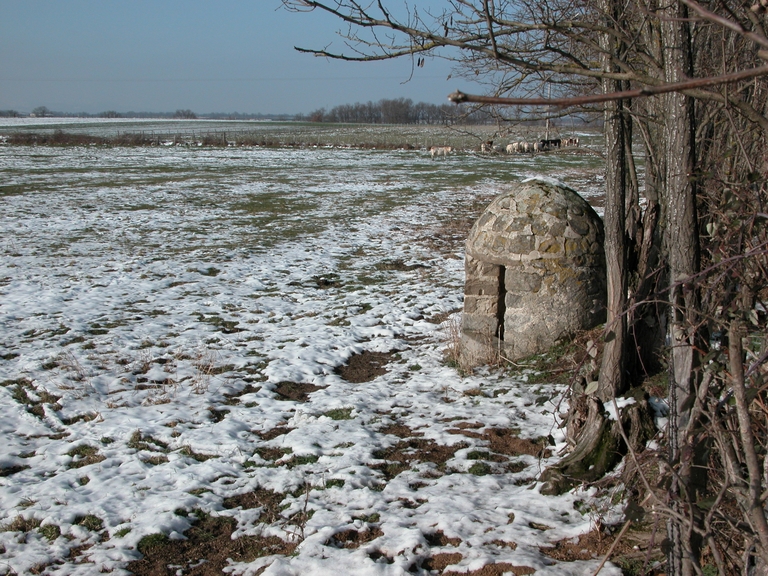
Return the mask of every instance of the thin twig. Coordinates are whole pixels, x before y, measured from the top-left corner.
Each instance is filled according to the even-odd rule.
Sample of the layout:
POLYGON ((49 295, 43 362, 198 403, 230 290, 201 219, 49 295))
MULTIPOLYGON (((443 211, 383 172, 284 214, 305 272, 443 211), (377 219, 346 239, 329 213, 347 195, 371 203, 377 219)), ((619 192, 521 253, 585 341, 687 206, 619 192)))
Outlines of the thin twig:
POLYGON ((609 559, 615 548, 618 544, 620 540, 629 527, 633 520, 628 520, 624 525, 612 544, 602 561, 595 571, 592 576, 597 576, 604 566, 609 559))

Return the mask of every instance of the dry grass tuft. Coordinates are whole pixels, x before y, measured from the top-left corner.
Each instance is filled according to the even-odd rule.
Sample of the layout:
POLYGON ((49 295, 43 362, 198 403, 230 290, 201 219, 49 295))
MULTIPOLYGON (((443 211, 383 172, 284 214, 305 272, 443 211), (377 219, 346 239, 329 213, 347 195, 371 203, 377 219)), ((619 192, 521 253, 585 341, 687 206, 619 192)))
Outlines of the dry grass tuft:
POLYGON ((506 362, 501 351, 493 343, 493 338, 489 335, 487 342, 483 347, 484 355, 475 357, 468 355, 462 348, 461 316, 457 314, 448 318, 442 325, 446 346, 444 350, 444 362, 449 366, 453 367, 463 376, 471 374, 474 367, 485 365, 494 368, 500 368, 505 366, 506 362))
POLYGON ((212 377, 216 374, 216 362, 218 358, 218 353, 212 350, 207 349, 199 349, 191 361, 196 370, 192 378, 192 388, 195 394, 203 394, 209 389, 212 377))
POLYGON ((0 531, 5 532, 29 532, 37 528, 41 525, 41 520, 34 518, 27 519, 20 515, 17 515, 10 523, 0 527, 0 531))
POLYGON ((448 318, 442 323, 441 327, 443 331, 446 344, 444 351, 444 360, 447 365, 457 368, 461 373, 465 373, 461 368, 461 317, 458 315, 453 315, 448 318))

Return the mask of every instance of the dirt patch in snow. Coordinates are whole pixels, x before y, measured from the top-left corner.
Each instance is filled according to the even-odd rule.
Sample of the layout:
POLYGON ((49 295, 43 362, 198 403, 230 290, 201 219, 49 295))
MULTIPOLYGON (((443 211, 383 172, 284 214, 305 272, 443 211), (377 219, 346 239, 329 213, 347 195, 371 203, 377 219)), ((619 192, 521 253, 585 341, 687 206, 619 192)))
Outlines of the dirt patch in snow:
POLYGON ((384 535, 383 531, 377 527, 373 527, 368 529, 359 531, 352 529, 344 530, 335 534, 335 535, 325 543, 327 545, 339 548, 345 548, 349 549, 358 547, 365 543, 370 542, 384 535))
POLYGON ((260 386, 253 386, 252 384, 248 383, 243 389, 237 392, 229 393, 225 393, 224 395, 226 399, 225 402, 228 405, 235 405, 239 403, 240 397, 249 394, 253 393, 257 393, 261 388, 260 386))
POLYGON ((372 381, 377 377, 387 373, 386 365, 394 356, 394 352, 378 352, 364 351, 360 353, 352 355, 346 364, 336 368, 336 373, 345 380, 351 383, 362 383, 372 381))
POLYGON ((518 438, 518 430, 503 428, 489 428, 481 432, 469 429, 476 428, 476 425, 465 423, 459 423, 456 429, 449 429, 448 433, 463 435, 467 437, 488 441, 491 452, 510 456, 527 455, 539 457, 550 457, 550 450, 546 448, 546 439, 531 440, 518 438))
POLYGON ((392 447, 376 451, 372 454, 375 458, 385 460, 384 463, 370 465, 370 468, 381 471, 387 480, 391 479, 410 467, 413 462, 430 462, 438 465, 438 470, 442 470, 448 460, 454 457, 455 452, 468 446, 464 443, 448 446, 438 444, 431 440, 417 438, 403 439, 392 447))
POLYGON ((424 535, 428 543, 432 546, 445 546, 450 545, 455 547, 460 545, 462 541, 459 537, 449 537, 445 535, 443 531, 439 530, 436 532, 424 535))
POLYGON ((259 521, 267 523, 272 523, 278 520, 280 515, 280 505, 286 495, 267 489, 258 489, 253 491, 223 499, 223 507, 227 509, 241 508, 245 510, 261 507, 263 508, 259 521))
POLYGON ((458 553, 437 553, 423 561, 422 568, 431 571, 438 570, 443 571, 447 566, 456 564, 462 560, 463 558, 462 554, 458 553))
POLYGON ((160 535, 151 535, 144 538, 139 542, 138 548, 144 557, 127 565, 127 570, 138 576, 163 576, 169 573, 169 564, 186 575, 197 576, 219 576, 230 563, 229 559, 239 562, 253 561, 258 558, 275 554, 288 555, 292 553, 296 546, 273 536, 269 537, 243 536, 234 540, 230 537, 237 524, 235 519, 227 517, 213 517, 198 511, 199 520, 185 533, 187 540, 172 540, 160 535))
POLYGON ((263 440, 268 441, 280 436, 288 433, 294 429, 289 427, 283 426, 278 426, 272 429, 255 433, 263 440))
POLYGON ((526 566, 517 566, 507 563, 499 563, 487 565, 477 570, 469 572, 443 572, 441 576, 501 576, 506 573, 512 573, 521 576, 535 573, 537 571, 534 568, 526 566))
POLYGON ((388 434, 396 436, 400 438, 410 438, 415 437, 422 436, 422 433, 416 432, 409 427, 405 425, 396 422, 379 430, 383 434, 388 434))
MULTIPOLYGON (((641 573, 650 576, 660 576, 665 573, 661 568, 663 559, 660 545, 651 541, 649 527, 640 525, 639 529, 628 530, 616 545, 609 559, 627 573, 641 573)), ((593 530, 574 539, 570 538, 556 542, 553 547, 540 547, 540 553, 562 562, 603 558, 608 552, 617 537, 618 529, 611 533, 604 528, 593 530)))
POLYGON ((283 381, 276 386, 274 392, 279 395, 280 399, 285 400, 290 400, 298 402, 305 402, 309 399, 309 395, 314 392, 326 388, 322 386, 318 386, 306 383, 298 383, 287 381, 283 381))

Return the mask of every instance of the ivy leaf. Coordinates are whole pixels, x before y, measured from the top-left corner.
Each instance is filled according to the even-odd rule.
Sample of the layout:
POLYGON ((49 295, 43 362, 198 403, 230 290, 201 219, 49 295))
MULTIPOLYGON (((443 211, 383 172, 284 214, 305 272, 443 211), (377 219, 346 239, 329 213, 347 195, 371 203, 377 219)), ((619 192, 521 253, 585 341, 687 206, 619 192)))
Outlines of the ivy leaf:
POLYGON ((716 502, 716 498, 712 497, 710 498, 706 498, 696 503, 697 507, 703 510, 708 510, 712 508, 716 502))

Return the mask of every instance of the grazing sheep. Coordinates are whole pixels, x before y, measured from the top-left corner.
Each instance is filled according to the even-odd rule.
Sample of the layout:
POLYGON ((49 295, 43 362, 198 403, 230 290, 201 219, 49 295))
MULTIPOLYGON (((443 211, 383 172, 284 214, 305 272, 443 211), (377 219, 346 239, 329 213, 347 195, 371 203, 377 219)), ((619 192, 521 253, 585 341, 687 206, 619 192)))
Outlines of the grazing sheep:
POLYGON ((546 151, 544 150, 549 150, 553 148, 561 148, 562 140, 558 138, 556 139, 544 139, 540 140, 539 145, 539 150, 546 151))
POLYGON ((453 147, 449 146, 444 146, 438 147, 433 145, 429 150, 432 158, 438 157, 442 155, 442 156, 447 157, 447 155, 453 151, 453 147))

